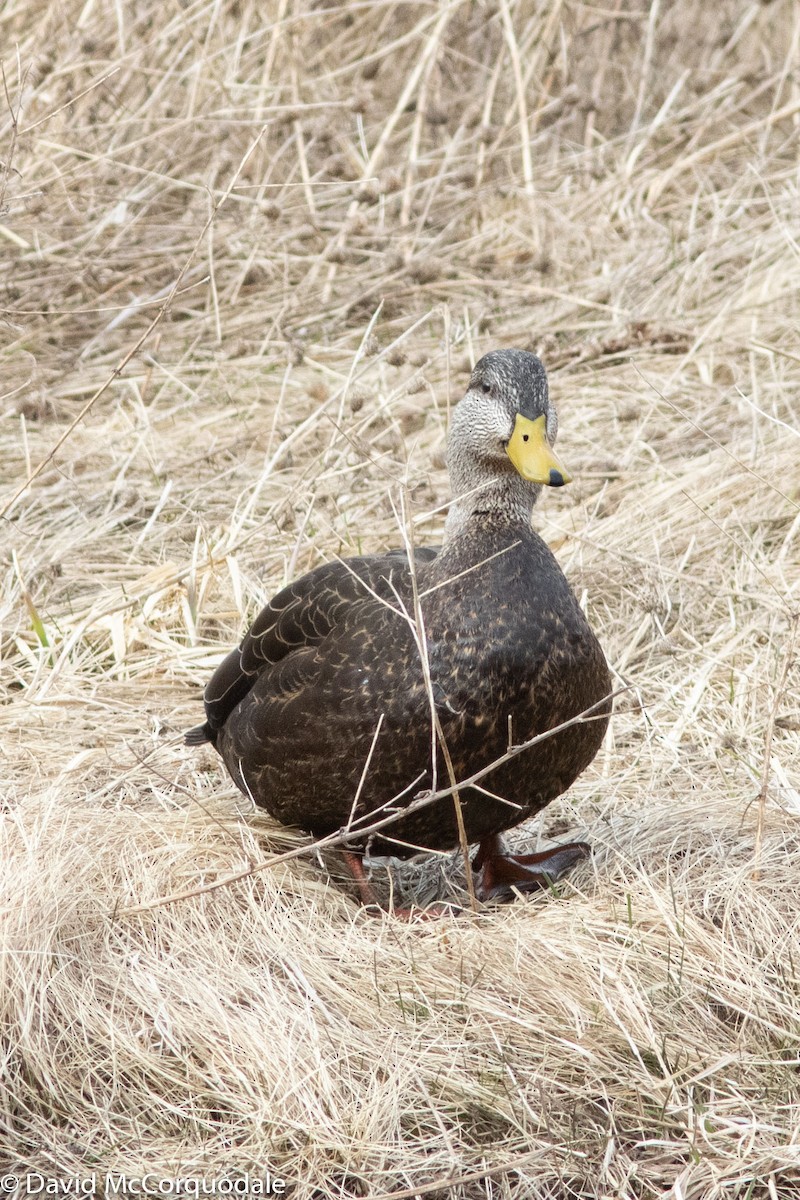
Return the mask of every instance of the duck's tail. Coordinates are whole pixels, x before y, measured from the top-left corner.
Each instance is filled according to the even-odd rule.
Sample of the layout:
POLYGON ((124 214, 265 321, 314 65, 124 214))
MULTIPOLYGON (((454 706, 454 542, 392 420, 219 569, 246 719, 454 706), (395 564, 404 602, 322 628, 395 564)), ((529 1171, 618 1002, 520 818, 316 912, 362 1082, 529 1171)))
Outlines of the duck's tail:
POLYGON ((208 722, 191 729, 184 734, 184 741, 186 746, 197 746, 209 742, 215 745, 216 739, 215 733, 211 728, 208 722))

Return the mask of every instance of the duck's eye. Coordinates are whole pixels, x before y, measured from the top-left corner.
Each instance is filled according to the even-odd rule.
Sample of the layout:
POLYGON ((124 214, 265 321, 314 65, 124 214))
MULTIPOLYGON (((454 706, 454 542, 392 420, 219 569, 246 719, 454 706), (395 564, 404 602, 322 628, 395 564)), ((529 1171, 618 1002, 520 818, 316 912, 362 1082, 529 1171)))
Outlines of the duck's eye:
POLYGON ((489 394, 491 391, 491 384, 483 380, 480 385, 481 391, 485 394, 489 394))
POLYGON ((524 434, 522 439, 524 442, 528 442, 529 440, 529 436, 528 434, 524 434))

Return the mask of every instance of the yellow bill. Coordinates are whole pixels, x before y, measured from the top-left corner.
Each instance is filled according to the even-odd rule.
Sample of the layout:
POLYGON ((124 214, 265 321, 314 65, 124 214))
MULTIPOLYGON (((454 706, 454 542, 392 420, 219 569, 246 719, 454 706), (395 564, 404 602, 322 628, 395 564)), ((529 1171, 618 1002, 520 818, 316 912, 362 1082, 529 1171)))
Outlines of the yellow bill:
POLYGON ((570 482, 572 477, 556 456, 546 437, 546 417, 543 415, 531 420, 518 413, 515 422, 514 430, 507 447, 508 455, 520 475, 531 482, 552 486, 562 486, 570 482))

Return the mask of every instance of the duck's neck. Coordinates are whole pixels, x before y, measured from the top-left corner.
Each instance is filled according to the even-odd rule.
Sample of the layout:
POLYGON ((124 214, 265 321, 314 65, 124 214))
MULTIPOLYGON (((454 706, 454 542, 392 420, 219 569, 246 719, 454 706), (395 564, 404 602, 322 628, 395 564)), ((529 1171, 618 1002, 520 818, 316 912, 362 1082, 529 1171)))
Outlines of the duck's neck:
POLYGON ((530 526, 532 510, 541 489, 539 485, 532 485, 517 474, 491 475, 481 482, 477 481, 473 473, 468 481, 459 479, 458 474, 451 469, 451 480, 453 491, 453 498, 445 524, 444 533, 444 544, 448 543, 474 520, 489 518, 504 524, 530 526))

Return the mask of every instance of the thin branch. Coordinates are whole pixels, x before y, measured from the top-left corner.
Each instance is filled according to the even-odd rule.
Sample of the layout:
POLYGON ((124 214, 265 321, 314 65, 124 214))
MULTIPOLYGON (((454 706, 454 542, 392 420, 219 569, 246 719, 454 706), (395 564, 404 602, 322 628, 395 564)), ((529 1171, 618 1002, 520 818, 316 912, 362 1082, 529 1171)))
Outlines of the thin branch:
MULTIPOLYGON (((394 823, 440 800, 453 796, 457 789, 463 790, 478 782, 517 755, 530 749, 553 736, 588 720, 603 719, 606 715, 592 716, 610 701, 631 689, 633 685, 627 685, 612 692, 576 716, 520 744, 512 746, 500 757, 458 783, 457 788, 451 786, 422 795, 403 808, 373 822, 374 813, 367 814, 353 822, 352 826, 260 862, 207 884, 180 892, 172 893, 145 904, 114 910, 112 916, 130 916, 153 910, 166 905, 205 894, 248 878, 261 871, 321 850, 347 846, 356 839, 363 841, 389 827, 394 823), (368 820, 372 822, 362 827, 360 823, 368 820)), ((382 807, 388 807, 392 801, 382 807)))

